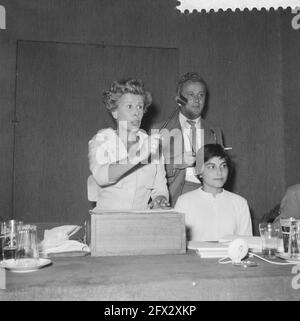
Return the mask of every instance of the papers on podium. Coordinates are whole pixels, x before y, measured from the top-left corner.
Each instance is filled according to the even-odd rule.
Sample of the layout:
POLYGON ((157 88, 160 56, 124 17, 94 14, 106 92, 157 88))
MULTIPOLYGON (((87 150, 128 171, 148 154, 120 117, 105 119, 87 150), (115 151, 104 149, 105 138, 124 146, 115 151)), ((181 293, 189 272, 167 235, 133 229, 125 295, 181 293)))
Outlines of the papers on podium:
POLYGON ((159 213, 157 214, 174 213, 179 213, 173 209, 175 208, 168 207, 164 209, 159 208, 157 209, 136 210, 127 209, 117 210, 111 210, 103 209, 96 207, 89 211, 91 215, 92 214, 100 215, 105 214, 138 214, 152 214, 159 213))

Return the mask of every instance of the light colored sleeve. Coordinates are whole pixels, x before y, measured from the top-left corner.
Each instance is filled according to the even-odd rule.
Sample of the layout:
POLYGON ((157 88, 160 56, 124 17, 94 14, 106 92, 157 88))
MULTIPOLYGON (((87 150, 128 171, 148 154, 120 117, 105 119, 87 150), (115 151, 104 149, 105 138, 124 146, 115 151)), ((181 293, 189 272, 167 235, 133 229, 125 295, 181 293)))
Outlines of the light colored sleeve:
POLYGON ((185 213, 185 211, 182 200, 181 196, 180 195, 176 202, 174 208, 174 210, 181 213, 185 213))
POLYGON ((191 237, 190 232, 191 234, 192 225, 192 221, 190 218, 190 217, 187 204, 186 199, 183 198, 181 194, 177 200, 175 204, 174 209, 176 212, 183 213, 184 215, 184 219, 186 227, 188 227, 187 233, 187 239, 190 239, 191 237))
POLYGON ((169 192, 167 186, 166 174, 164 166, 163 158, 161 158, 158 164, 154 165, 156 166, 156 174, 154 182, 152 191, 151 192, 151 198, 154 199, 158 196, 163 195, 161 196, 165 196, 169 201, 169 192))
POLYGON ((109 143, 109 139, 107 135, 104 134, 106 130, 102 130, 97 133, 89 142, 89 152, 88 156, 89 160, 89 167, 95 180, 100 186, 104 186, 110 184, 109 180, 108 173, 110 163, 109 162, 108 149, 109 143))
POLYGON ((238 235, 252 236, 253 235, 252 230, 252 225, 250 212, 248 204, 246 200, 242 198, 239 210, 238 223, 238 235))

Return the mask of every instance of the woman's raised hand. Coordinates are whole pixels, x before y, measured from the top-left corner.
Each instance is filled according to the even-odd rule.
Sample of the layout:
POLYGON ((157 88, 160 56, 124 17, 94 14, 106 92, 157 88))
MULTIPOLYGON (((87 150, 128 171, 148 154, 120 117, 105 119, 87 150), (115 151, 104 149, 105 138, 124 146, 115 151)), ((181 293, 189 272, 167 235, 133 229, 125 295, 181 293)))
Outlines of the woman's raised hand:
POLYGON ((149 155, 154 155, 158 150, 160 141, 160 137, 161 138, 159 134, 155 134, 148 136, 143 142, 142 146, 139 150, 131 149, 129 156, 130 161, 136 163, 145 162, 151 156, 149 155))
POLYGON ((146 160, 151 156, 149 155, 154 155, 157 151, 159 147, 160 137, 160 135, 158 134, 154 134, 149 136, 145 139, 142 146, 140 150, 140 162, 142 162, 146 160))

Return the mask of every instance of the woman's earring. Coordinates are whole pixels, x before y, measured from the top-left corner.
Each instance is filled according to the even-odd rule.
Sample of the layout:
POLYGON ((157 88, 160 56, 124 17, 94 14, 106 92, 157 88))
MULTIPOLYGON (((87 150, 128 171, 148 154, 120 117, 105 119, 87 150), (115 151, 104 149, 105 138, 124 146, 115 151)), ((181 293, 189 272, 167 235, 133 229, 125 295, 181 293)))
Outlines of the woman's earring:
POLYGON ((202 185, 203 183, 203 175, 201 174, 200 173, 198 177, 200 182, 202 185))
POLYGON ((115 110, 111 112, 114 119, 117 119, 118 114, 119 113, 115 110))

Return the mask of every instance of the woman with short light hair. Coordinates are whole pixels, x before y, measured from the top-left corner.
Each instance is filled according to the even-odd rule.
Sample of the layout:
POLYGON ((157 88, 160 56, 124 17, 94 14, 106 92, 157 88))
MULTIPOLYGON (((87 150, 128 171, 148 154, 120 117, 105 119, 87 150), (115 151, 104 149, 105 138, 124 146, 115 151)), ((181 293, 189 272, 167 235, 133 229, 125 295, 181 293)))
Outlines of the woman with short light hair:
POLYGON ((144 114, 152 101, 151 94, 145 89, 142 81, 137 79, 129 79, 113 82, 108 90, 103 93, 103 101, 105 106, 112 115, 118 125, 116 130, 110 128, 102 129, 89 141, 89 165, 93 178, 97 185, 98 191, 97 208, 101 209, 118 210, 145 210, 149 208, 164 208, 169 206, 168 200, 169 196, 166 182, 164 165, 158 153, 159 141, 159 134, 149 136, 139 128, 144 114))

